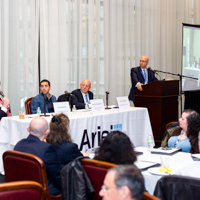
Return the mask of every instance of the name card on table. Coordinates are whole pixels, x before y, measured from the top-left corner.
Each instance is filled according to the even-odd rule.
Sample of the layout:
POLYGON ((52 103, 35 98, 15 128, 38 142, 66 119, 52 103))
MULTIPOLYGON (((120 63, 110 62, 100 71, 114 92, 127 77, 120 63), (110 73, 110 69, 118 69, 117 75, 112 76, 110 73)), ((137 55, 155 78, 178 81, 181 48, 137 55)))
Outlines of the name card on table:
POLYGON ((70 111, 69 102, 65 101, 67 102, 55 102, 53 103, 54 109, 55 114, 58 114, 63 113, 68 116, 70 116, 70 111))
POLYGON ((94 100, 90 100, 91 105, 93 114, 99 114, 104 113, 105 109, 103 99, 98 99, 94 100))
POLYGON ((130 104, 128 98, 128 96, 123 96, 125 97, 117 97, 117 99, 118 105, 120 110, 126 110, 130 109, 130 104))

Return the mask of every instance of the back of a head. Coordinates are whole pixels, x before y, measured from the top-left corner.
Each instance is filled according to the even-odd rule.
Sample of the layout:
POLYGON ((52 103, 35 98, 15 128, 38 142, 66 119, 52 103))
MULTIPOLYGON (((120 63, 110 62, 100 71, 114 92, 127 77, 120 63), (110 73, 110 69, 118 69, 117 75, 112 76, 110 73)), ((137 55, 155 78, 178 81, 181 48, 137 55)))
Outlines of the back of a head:
POLYGON ((128 136, 124 133, 120 131, 114 131, 110 133, 109 133, 107 137, 103 140, 99 148, 96 153, 96 155, 94 159, 105 161, 117 164, 133 164, 136 160, 136 154, 134 150, 134 147, 128 136))
POLYGON ((45 118, 39 117, 37 117, 33 119, 32 120, 30 123, 30 134, 34 135, 38 137, 40 137, 44 135, 46 130, 48 129, 48 124, 45 118))
POLYGON ((123 186, 127 186, 129 188, 130 192, 131 198, 137 200, 141 200, 143 196, 143 192, 145 191, 144 180, 144 179, 140 171, 136 166, 130 165, 119 165, 117 166, 112 168, 107 172, 112 171, 116 172, 115 173, 115 183, 118 189, 119 189, 123 186))
POLYGON ((47 142, 55 146, 59 143, 65 142, 67 141, 72 142, 71 135, 70 137, 69 130, 69 119, 65 114, 61 113, 62 114, 55 115, 52 119, 50 123, 50 132, 48 136, 47 137, 47 142))

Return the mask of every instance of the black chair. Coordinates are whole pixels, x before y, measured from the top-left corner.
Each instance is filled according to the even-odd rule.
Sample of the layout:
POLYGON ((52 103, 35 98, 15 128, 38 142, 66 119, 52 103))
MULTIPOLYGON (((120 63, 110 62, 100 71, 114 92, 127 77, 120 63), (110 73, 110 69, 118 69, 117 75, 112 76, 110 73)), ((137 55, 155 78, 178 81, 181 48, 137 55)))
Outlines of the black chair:
POLYGON ((200 179, 198 178, 189 177, 185 176, 171 175, 173 176, 165 176, 160 179, 157 183, 154 193, 154 195, 162 200, 195 200, 200 199, 200 179))

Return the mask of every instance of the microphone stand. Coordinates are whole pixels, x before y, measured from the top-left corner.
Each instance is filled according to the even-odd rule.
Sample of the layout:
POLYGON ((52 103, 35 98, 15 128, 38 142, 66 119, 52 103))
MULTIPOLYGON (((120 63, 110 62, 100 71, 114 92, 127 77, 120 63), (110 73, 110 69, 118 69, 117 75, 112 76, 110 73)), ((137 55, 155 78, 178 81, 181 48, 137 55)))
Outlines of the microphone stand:
POLYGON ((177 76, 179 77, 181 85, 180 94, 178 95, 180 95, 181 109, 181 114, 182 112, 182 94, 184 94, 184 92, 182 90, 182 79, 183 77, 192 79, 197 80, 199 79, 197 78, 195 78, 188 76, 177 74, 172 73, 168 72, 166 72, 158 70, 151 70, 155 72, 155 73, 158 72, 159 72, 172 75, 177 76))
POLYGON ((109 92, 107 90, 106 93, 106 108, 104 109, 112 109, 108 107, 108 96, 109 92))
POLYGON ((47 96, 45 94, 44 97, 44 115, 39 115, 45 117, 49 117, 51 115, 47 115, 46 112, 46 100, 47 96))

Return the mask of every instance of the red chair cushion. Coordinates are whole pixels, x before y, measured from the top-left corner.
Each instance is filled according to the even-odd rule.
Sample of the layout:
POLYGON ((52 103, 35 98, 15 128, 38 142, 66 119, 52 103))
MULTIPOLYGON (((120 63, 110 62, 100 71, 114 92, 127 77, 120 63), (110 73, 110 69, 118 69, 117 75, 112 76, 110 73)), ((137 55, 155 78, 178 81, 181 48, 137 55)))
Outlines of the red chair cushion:
POLYGON ((104 178, 108 170, 108 169, 103 168, 89 165, 82 164, 82 165, 90 180, 92 185, 94 188, 96 192, 95 195, 94 199, 96 200, 100 200, 102 199, 99 195, 99 191, 101 190, 101 186, 103 185, 104 178))

